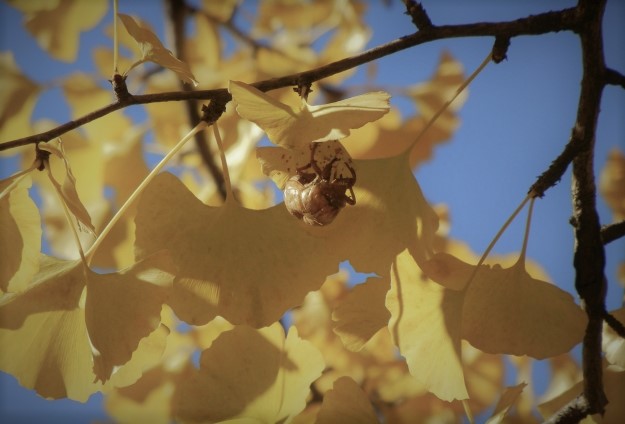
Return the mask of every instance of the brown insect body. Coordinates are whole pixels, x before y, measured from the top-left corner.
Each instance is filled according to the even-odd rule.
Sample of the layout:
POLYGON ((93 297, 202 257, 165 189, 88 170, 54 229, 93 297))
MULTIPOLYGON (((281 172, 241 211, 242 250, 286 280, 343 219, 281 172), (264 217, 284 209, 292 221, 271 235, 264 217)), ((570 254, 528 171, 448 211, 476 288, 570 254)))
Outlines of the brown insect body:
POLYGON ((310 225, 321 226, 330 224, 346 204, 354 205, 356 202, 354 193, 352 188, 356 180, 356 174, 352 167, 346 164, 347 168, 351 171, 352 177, 347 178, 343 177, 335 178, 331 176, 333 168, 337 158, 332 159, 322 170, 315 160, 314 156, 317 143, 313 143, 311 150, 311 161, 306 166, 299 168, 297 174, 291 177, 284 186, 284 200, 287 210, 294 216, 310 225), (314 173, 305 172, 303 171, 311 167, 314 173))

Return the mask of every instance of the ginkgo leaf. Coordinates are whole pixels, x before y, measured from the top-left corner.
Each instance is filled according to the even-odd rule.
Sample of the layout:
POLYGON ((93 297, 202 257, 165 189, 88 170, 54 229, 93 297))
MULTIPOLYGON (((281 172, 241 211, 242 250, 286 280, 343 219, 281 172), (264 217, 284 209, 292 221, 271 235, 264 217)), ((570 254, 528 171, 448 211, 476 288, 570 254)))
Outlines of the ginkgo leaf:
POLYGON ((438 217, 427 201, 409 166, 408 154, 405 152, 395 157, 373 160, 354 160, 353 165, 358 179, 353 187, 356 197, 356 206, 346 208, 340 213, 331 226, 321 228, 332 238, 332 248, 342 251, 354 268, 361 272, 373 272, 379 275, 386 275, 396 255, 407 248, 417 261, 423 261, 432 254, 432 243, 438 224, 438 217))
POLYGON ((0 369, 15 376, 23 386, 34 389, 42 396, 48 398, 68 397, 83 402, 100 387, 94 380, 106 381, 115 367, 123 365, 129 360, 143 338, 159 326, 160 308, 167 290, 158 284, 171 284, 171 274, 161 268, 168 263, 167 255, 160 253, 119 274, 97 274, 84 268, 80 261, 63 261, 42 255, 39 271, 27 289, 19 293, 4 295, 0 300, 0 343, 4 347, 0 352, 0 369), (91 351, 94 345, 102 351, 91 351))
MULTIPOLYGON (((63 150, 63 145, 59 141, 58 148, 50 143, 40 146, 39 149, 52 153, 63 161, 65 169, 65 177, 62 185, 58 183, 50 171, 48 175, 50 180, 68 208, 75 217, 79 223, 84 225, 92 234, 95 234, 95 228, 91 221, 89 213, 80 199, 76 189, 76 180, 72 172, 68 161, 63 150)), ((49 161, 47 161, 46 167, 49 171, 49 161)))
POLYGON ((396 259, 391 270, 391 289, 386 296, 386 305, 391 314, 388 326, 395 343, 406 360, 411 374, 424 385, 426 389, 443 400, 468 399, 461 359, 460 348, 462 309, 462 296, 460 292, 449 290, 424 278, 422 272, 406 249, 396 259))
POLYGON ((527 385, 526 383, 521 383, 516 386, 506 388, 506 390, 502 393, 501 397, 496 405, 491 417, 486 421, 486 424, 500 424, 504 419, 510 407, 512 407, 523 390, 527 385))
MULTIPOLYGON (((623 370, 625 370, 625 339, 617 334, 611 327, 604 323, 604 328, 602 340, 602 344, 606 359, 610 364, 623 370)), ((611 312, 611 315, 621 323, 625 323, 625 308, 621 308, 611 312)))
POLYGON ((42 48, 55 58, 67 62, 72 62, 76 60, 79 46, 80 33, 91 29, 98 24, 107 12, 108 4, 107 0, 97 0, 86 2, 82 0, 60 0, 52 3, 48 2, 34 2, 14 0, 9 0, 10 4, 25 14, 25 28, 34 36, 41 48, 42 48))
POLYGON ((205 324, 219 314, 234 324, 244 323, 258 327, 266 326, 279 319, 286 310, 301 303, 306 293, 321 286, 326 276, 336 271, 340 260, 335 253, 326 248, 327 243, 323 238, 310 233, 306 225, 292 218, 282 204, 263 210, 245 210, 233 200, 218 208, 203 205, 174 175, 163 173, 156 177, 145 190, 140 201, 136 218, 136 251, 140 259, 163 248, 172 251, 178 272, 170 302, 178 317, 191 324, 205 324))
MULTIPOLYGON (((178 320, 169 307, 165 306, 161 315, 162 327, 172 328, 167 339, 167 348, 159 358, 158 363, 147 364, 148 368, 139 379, 131 385, 117 387, 106 392, 105 407, 108 414, 117 422, 127 424, 142 422, 169 424, 172 420, 172 399, 175 389, 181 382, 190 378, 196 372, 196 368, 193 364, 195 355, 199 350, 207 349, 220 334, 233 328, 225 319, 218 318, 203 326, 180 329, 178 320)), ((124 366, 113 376, 111 383, 128 367, 124 366)), ((133 355, 132 362, 139 350, 133 355)))
POLYGON ((142 57, 140 61, 135 63, 133 67, 142 62, 149 61, 156 63, 175 72, 182 81, 192 84, 196 87, 198 84, 188 65, 175 57, 172 52, 166 49, 156 35, 148 28, 140 26, 131 16, 118 13, 118 16, 128 32, 140 46, 142 53, 142 57))
POLYGON ((612 211, 615 221, 621 220, 625 219, 625 154, 621 151, 615 148, 609 152, 606 163, 600 174, 599 187, 599 191, 612 211))
MULTIPOLYGON (((39 85, 31 80, 21 72, 14 60, 12 52, 0 52, 0 140, 8 140, 28 135, 31 130, 30 119, 41 89, 39 85)), ((9 153, 14 153, 10 149, 9 153)))
POLYGON ((173 269, 169 256, 163 252, 145 261, 139 263, 126 271, 110 274, 101 274, 94 278, 88 278, 86 285, 85 321, 94 355, 94 372, 101 381, 105 382, 113 372, 114 367, 125 364, 131 357, 139 341, 154 331, 159 326, 161 308, 168 296, 174 276, 169 272, 154 267, 155 264, 165 269, 173 269))
POLYGON ((441 143, 449 141, 458 126, 460 121, 457 112, 466 99, 466 91, 457 98, 422 135, 421 132, 431 118, 453 95, 458 86, 464 81, 464 77, 462 64, 446 52, 441 55, 438 66, 433 76, 427 81, 408 88, 408 95, 414 99, 417 104, 420 114, 409 118, 402 118, 400 111, 395 109, 370 126, 353 131, 351 135, 344 140, 344 145, 355 159, 368 159, 388 157, 396 155, 411 146, 410 163, 413 168, 431 158, 434 148, 441 143), (420 139, 415 143, 418 134, 420 139))
POLYGON ((299 110, 276 100, 252 86, 241 82, 230 81, 229 90, 237 106, 236 110, 240 116, 255 123, 265 131, 271 141, 278 145, 286 147, 295 147, 307 144, 314 141, 318 142, 343 138, 350 134, 350 129, 359 128, 369 122, 374 121, 388 112, 390 94, 383 92, 376 92, 368 93, 336 102, 317 106, 311 106, 304 102, 299 110))
POLYGON ((475 267, 459 259, 452 255, 445 252, 438 252, 422 264, 423 271, 428 278, 445 287, 454 290, 462 290, 469 281, 474 271, 475 267))
MULTIPOLYGON (((432 243, 438 224, 438 217, 426 200, 410 168, 407 151, 389 158, 368 160, 352 160, 339 141, 334 140, 319 144, 327 147, 330 151, 322 156, 322 164, 329 160, 329 153, 336 154, 340 163, 349 163, 351 168, 355 170, 357 182, 353 187, 356 199, 356 207, 346 207, 329 226, 322 227, 315 231, 331 240, 332 248, 351 261, 352 265, 361 272, 374 272, 381 276, 386 274, 394 257, 408 246, 416 260, 423 261, 432 255, 432 243), (365 229, 376 229, 371 232, 365 229)), ((257 154, 261 155, 264 169, 280 187, 294 170, 299 167, 306 149, 298 148, 264 147, 257 154)), ((347 171, 335 171, 345 176, 347 171)))
POLYGON ((389 282, 387 278, 380 278, 372 277, 362 284, 355 286, 347 296, 332 313, 332 318, 335 322, 334 331, 341 338, 347 349, 354 351, 360 350, 374 334, 387 325, 390 315, 385 305, 385 298, 389 288, 389 282))
POLYGON ((230 420, 234 422, 263 422, 268 423, 287 422, 304 409, 310 390, 310 385, 321 373, 325 365, 320 353, 310 343, 299 338, 296 328, 291 327, 286 338, 280 323, 276 323, 258 331, 242 325, 221 334, 217 340, 201 355, 199 368, 192 377, 182 382, 174 401, 175 414, 180 422, 200 422, 209 423, 230 420))
POLYGON ((462 336, 480 350, 491 353, 503 353, 515 355, 526 355, 539 359, 555 356, 568 351, 582 340, 586 324, 586 316, 570 294, 549 283, 532 278, 526 271, 523 258, 519 258, 516 264, 506 269, 496 266, 478 271, 466 292, 463 309, 462 324, 462 336))
MULTIPOLYGON (((450 53, 446 51, 442 53, 435 73, 430 80, 416 85, 409 88, 408 92, 418 105, 420 113, 428 120, 441 109, 448 100, 454 96, 458 87, 464 82, 465 78, 462 64, 453 58, 450 53)), ((457 125, 457 118, 451 112, 457 111, 464 103, 468 94, 468 90, 464 90, 454 101, 450 106, 450 110, 445 114, 438 118, 438 125, 448 129, 452 134, 457 125), (453 122, 444 122, 450 120, 453 122)))
MULTIPOLYGON (((15 292, 23 290, 37 272, 39 265, 39 253, 41 245, 41 220, 37 206, 29 196, 28 191, 31 184, 30 176, 26 176, 6 195, 0 201, 0 250, 2 254, 2 266, 0 266, 0 292, 15 292)), ((11 178, 0 181, 0 193, 7 189, 12 182, 11 178)))
POLYGON ((349 377, 342 377, 335 381, 333 388, 325 394, 321 408, 317 415, 316 424, 339 424, 343 423, 364 424, 374 424, 379 423, 375 412, 367 396, 354 380, 349 377))

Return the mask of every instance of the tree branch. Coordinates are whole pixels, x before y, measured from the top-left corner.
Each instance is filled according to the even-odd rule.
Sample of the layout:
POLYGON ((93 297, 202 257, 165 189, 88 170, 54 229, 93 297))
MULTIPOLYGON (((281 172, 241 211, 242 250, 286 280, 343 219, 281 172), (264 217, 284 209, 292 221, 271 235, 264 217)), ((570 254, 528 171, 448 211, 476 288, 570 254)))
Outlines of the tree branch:
POLYGON ((607 400, 603 388, 602 363, 602 330, 605 307, 606 280, 604 274, 605 256, 596 204, 596 193, 595 178, 593 169, 595 137, 603 87, 603 77, 605 69, 601 23, 606 1, 580 0, 578 7, 581 25, 579 29, 582 51, 583 73, 577 116, 574 131, 579 133, 582 151, 573 159, 573 216, 575 239, 574 266, 576 270, 575 287, 581 299, 588 318, 588 323, 583 341, 582 366, 584 380, 583 395, 588 403, 587 414, 603 413, 607 400))
MULTIPOLYGON (((258 82, 253 85, 259 89, 265 91, 297 85, 303 82, 308 83, 314 82, 378 59, 427 42, 449 38, 490 36, 506 38, 523 35, 538 35, 546 33, 577 29, 579 20, 575 7, 559 11, 544 13, 506 22, 465 24, 461 25, 434 26, 369 50, 357 55, 304 72, 258 82)), ((46 142, 83 125, 117 110, 133 105, 170 101, 222 99, 229 94, 226 89, 183 91, 141 95, 132 95, 123 101, 119 101, 48 131, 6 142, 0 144, 0 151, 35 143, 46 142)))
MULTIPOLYGON (((186 62, 186 56, 184 43, 185 39, 185 23, 188 10, 184 0, 167 0, 169 17, 173 27, 175 54, 179 60, 186 62)), ((223 174, 216 164, 208 146, 207 133, 201 130, 194 135, 195 144, 199 154, 216 184, 218 192, 221 198, 225 200, 226 196, 226 191, 223 174)), ((198 105, 196 99, 187 99, 185 103, 190 126, 193 129, 200 121, 200 114, 198 110, 198 105)), ((190 86, 180 82, 181 89, 185 92, 192 92, 195 90, 190 86)))
POLYGON ((604 245, 608 244, 613 241, 625 236, 625 220, 616 223, 604 226, 601 229, 601 238, 604 245))
POLYGON ((622 338, 625 338, 625 326, 617 319, 614 316, 607 312, 605 312, 604 317, 605 322, 622 338))
POLYGON ((612 69, 608 68, 607 68, 605 72, 605 83, 608 84, 613 85, 617 85, 625 89, 625 75, 622 74, 612 69))

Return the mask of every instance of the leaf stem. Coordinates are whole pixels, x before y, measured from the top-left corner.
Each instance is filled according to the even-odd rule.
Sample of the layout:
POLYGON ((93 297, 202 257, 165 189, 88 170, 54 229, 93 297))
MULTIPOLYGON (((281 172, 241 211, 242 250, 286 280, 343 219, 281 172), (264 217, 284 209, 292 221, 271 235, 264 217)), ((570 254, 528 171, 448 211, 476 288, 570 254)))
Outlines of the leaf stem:
POLYGON ((220 157, 222 164, 223 175, 226 192, 226 196, 225 201, 227 202, 234 199, 230 177, 226 158, 221 137, 216 122, 213 127, 214 136, 219 149, 220 157))
POLYGON ((118 0, 114 0, 113 3, 113 44, 113 75, 118 74, 118 20, 117 16, 118 12, 118 0))
POLYGON ((516 217, 520 212, 528 201, 530 200, 530 196, 526 196, 519 206, 515 210, 499 230, 483 254, 479 260, 472 273, 464 289, 465 290, 467 289, 477 273, 480 267, 488 256, 495 245, 499 239, 511 223, 516 217))
POLYGON ((426 132, 447 109, 450 105, 479 74, 488 64, 492 59, 492 50, 482 62, 474 71, 457 89, 453 96, 449 99, 446 102, 431 118, 427 123, 421 130, 413 142, 407 150, 407 151, 411 151, 420 139, 426 132))
POLYGON ((475 423, 474 418, 472 413, 468 402, 467 399, 462 399, 464 400, 461 400, 467 419, 470 424, 474 424, 475 423))
POLYGON ((528 213, 522 248, 519 258, 519 262, 523 261, 524 263, 526 256, 526 249, 528 244, 529 234, 531 224, 531 220, 535 198, 536 197, 531 197, 528 210, 528 213))
POLYGON ((204 129, 209 125, 206 122, 202 121, 197 125, 178 142, 172 149, 154 168, 130 196, 109 222, 86 253, 86 257, 89 264, 91 261, 95 253, 105 238, 115 225, 148 185, 167 163, 185 144, 189 140, 198 132, 204 129))

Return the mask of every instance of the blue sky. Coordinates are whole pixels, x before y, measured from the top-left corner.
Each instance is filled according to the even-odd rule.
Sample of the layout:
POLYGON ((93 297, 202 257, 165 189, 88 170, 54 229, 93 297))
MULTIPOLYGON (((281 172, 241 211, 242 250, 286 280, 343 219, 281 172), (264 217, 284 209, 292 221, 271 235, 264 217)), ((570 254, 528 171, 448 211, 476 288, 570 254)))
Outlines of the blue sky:
MULTIPOLYGON (((451 142, 436 149, 434 161, 422 166, 416 174, 426 196, 434 204, 443 203, 449 206, 452 221, 451 236, 469 243, 475 251, 483 251, 501 225, 524 197, 529 187, 559 153, 568 140, 575 117, 581 77, 579 40, 576 36, 566 32, 533 37, 514 37, 508 52, 508 60, 498 65, 490 64, 470 86, 468 100, 460 113, 462 123, 451 142)), ((558 185, 536 202, 527 255, 539 261, 557 285, 570 291, 573 285, 574 271, 572 267, 573 233, 568 221, 572 213, 570 195, 570 170, 558 185)), ((78 63, 69 65, 61 64, 46 57, 29 35, 20 28, 21 16, 4 3, 0 3, 0 51, 13 50, 18 65, 33 79, 49 83, 72 70, 94 71, 89 49, 94 46, 107 44, 109 39, 103 36, 103 28, 111 22, 112 10, 94 32, 82 37, 78 63)), ((478 66, 492 46, 492 38, 474 38, 436 41, 378 60, 378 81, 400 87, 417 83, 431 77, 441 52, 444 48, 464 64, 467 73, 478 66)), ((424 0, 424 5, 434 24, 449 24, 507 20, 574 5, 575 1, 515 1, 476 0, 469 2, 424 0)), ((71 423, 82 423, 104 418, 99 394, 83 405, 70 401, 48 402, 19 387, 11 376, 0 375, 0 416, 11 411, 23 417, 26 410, 37 416, 44 414, 50 418, 47 422, 66 422, 68 413, 72 414, 71 423)), ((625 152, 625 90, 608 86, 604 92, 597 136, 596 173, 600 170, 610 150, 616 147, 625 152)), ((367 20, 375 31, 369 47, 376 46, 415 31, 398 0, 389 9, 380 2, 371 0, 367 20)), ((621 24, 625 11, 625 1, 608 1, 605 17, 605 56, 610 67, 625 73, 625 26, 621 24)), ((613 309, 620 306, 624 292, 616 282, 617 264, 624 259, 625 239, 607 246, 608 262, 606 272, 611 288, 608 294, 608 306, 613 309)), ((44 94, 35 111, 34 118, 50 117, 62 123, 69 119, 69 112, 59 100, 60 90, 52 88, 44 94)), ((120 12, 141 16, 155 27, 162 27, 161 2, 121 0, 120 12)), ((496 246, 494 253, 508 253, 520 250, 525 219, 522 214, 496 246)), ((611 214, 600 197, 598 203, 602 223, 611 223, 611 214)), ((13 164, 3 159, 0 163, 0 176, 4 177, 13 171, 13 164)), ((363 72, 358 72, 350 82, 363 82, 363 72)), ((404 109, 412 106, 394 98, 393 103, 404 109)), ((144 114, 138 109, 124 112, 140 118, 144 114)))

